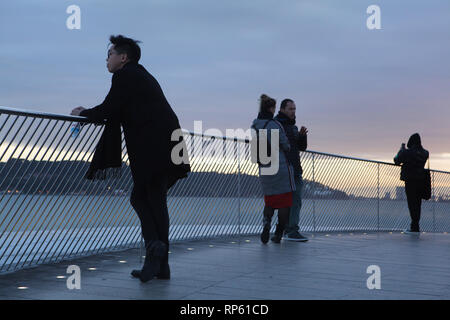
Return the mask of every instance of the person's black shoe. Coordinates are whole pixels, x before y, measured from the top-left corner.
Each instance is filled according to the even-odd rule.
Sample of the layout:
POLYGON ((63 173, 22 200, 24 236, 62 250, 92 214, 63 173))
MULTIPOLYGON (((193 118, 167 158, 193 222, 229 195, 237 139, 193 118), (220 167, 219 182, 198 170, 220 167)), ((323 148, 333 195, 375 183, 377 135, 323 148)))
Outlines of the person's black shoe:
MULTIPOLYGON (((165 280, 169 280, 171 276, 170 269, 170 267, 167 261, 167 257, 165 260, 166 261, 162 260, 161 263, 160 270, 158 274, 156 274, 156 278, 159 279, 165 280)), ((135 278, 140 278, 142 270, 140 270, 134 269, 136 270, 132 270, 131 275, 135 278)))
POLYGON ((272 242, 276 243, 280 243, 282 238, 283 237, 279 234, 274 234, 271 239, 272 242))
MULTIPOLYGON (((135 278, 140 278, 141 272, 142 270, 135 269, 131 271, 131 276, 135 278)), ((145 244, 145 248, 149 248, 150 245, 149 242, 144 239, 145 244)))
MULTIPOLYGON (((160 272, 156 275, 157 280, 158 279, 165 280, 169 280, 171 276, 170 275, 170 268, 168 264, 164 266, 161 266, 160 272)), ((141 270, 132 270, 131 274, 134 278, 138 278, 138 280, 141 276, 141 270)))
POLYGON ((268 215, 270 214, 265 213, 264 215, 263 213, 263 230, 260 237, 261 237, 261 241, 264 245, 265 244, 269 241, 271 225, 272 216, 268 215))
POLYGON ((141 271, 139 277, 142 282, 146 282, 150 280, 159 274, 161 269, 161 262, 163 258, 167 253, 167 246, 162 241, 156 240, 157 241, 152 241, 149 247, 146 251, 146 256, 143 269, 141 271))
POLYGON ((271 241, 275 243, 280 243, 283 235, 283 232, 284 228, 278 223, 276 226, 275 234, 272 236, 271 241))
POLYGON ((138 278, 139 279, 141 274, 141 270, 134 269, 136 270, 132 270, 131 274, 134 278, 138 278))
POLYGON ((263 230, 261 234, 261 241, 264 245, 265 244, 269 241, 270 233, 270 225, 268 226, 264 226, 263 230))
POLYGON ((168 280, 170 279, 170 268, 168 262, 163 262, 162 264, 161 262, 161 267, 160 272, 156 275, 157 279, 168 280))

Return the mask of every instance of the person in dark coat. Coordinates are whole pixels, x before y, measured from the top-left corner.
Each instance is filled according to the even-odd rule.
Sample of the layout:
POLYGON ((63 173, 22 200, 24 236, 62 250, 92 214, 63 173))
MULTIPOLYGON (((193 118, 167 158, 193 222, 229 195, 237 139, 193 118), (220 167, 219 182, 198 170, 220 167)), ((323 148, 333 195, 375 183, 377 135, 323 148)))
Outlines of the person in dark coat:
POLYGON ((103 179, 109 176, 109 170, 116 170, 121 168, 121 125, 123 129, 134 184, 130 201, 140 219, 146 250, 146 257, 142 270, 133 270, 132 275, 145 282, 155 277, 166 279, 170 279, 170 270, 168 262, 169 238, 169 220, 167 204, 167 191, 178 179, 186 177, 190 169, 189 163, 183 162, 177 165, 172 161, 171 152, 176 143, 184 143, 182 137, 175 141, 171 139, 172 133, 180 128, 179 120, 166 99, 158 82, 142 65, 138 64, 141 53, 138 41, 118 35, 110 37, 111 46, 108 52, 107 65, 109 72, 113 73, 110 91, 102 103, 92 109, 75 108, 71 114, 87 117, 91 121, 102 123, 106 120, 105 129, 97 147, 86 178, 91 179, 103 179))
POLYGON ((409 211, 410 211, 411 221, 410 229, 405 230, 405 233, 419 233, 420 231, 419 224, 421 212, 422 193, 424 185, 425 173, 424 167, 430 153, 422 147, 420 135, 416 133, 409 138, 406 149, 404 142, 402 145, 400 150, 394 158, 394 163, 401 166, 401 175, 400 179, 405 182, 405 189, 409 211))
POLYGON ((294 176, 296 188, 293 194, 293 203, 291 209, 290 209, 289 222, 284 233, 283 239, 289 241, 305 242, 309 239, 299 232, 299 221, 302 204, 303 180, 302 175, 303 171, 300 159, 300 151, 305 151, 307 148, 307 135, 308 131, 306 127, 302 126, 300 131, 296 125, 296 106, 294 101, 290 99, 284 99, 281 104, 279 114, 274 118, 283 125, 290 144, 290 149, 287 154, 288 161, 292 165, 294 172, 294 176))

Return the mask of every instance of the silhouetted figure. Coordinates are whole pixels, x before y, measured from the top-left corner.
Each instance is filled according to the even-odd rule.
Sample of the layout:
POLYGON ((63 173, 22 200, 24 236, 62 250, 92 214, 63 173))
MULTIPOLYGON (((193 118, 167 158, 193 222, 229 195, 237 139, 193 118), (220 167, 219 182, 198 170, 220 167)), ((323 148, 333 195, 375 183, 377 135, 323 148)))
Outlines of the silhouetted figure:
POLYGON ((420 135, 416 133, 410 137, 406 149, 404 142, 402 145, 398 153, 394 158, 394 163, 401 166, 401 175, 400 179, 405 182, 405 189, 409 211, 410 211, 411 221, 410 229, 405 230, 405 233, 420 233, 419 223, 421 214, 421 206, 425 177, 425 172, 424 167, 430 153, 422 147, 420 135))
POLYGON ((257 118, 253 122, 251 128, 259 132, 260 139, 262 133, 258 130, 267 129, 267 144, 269 149, 271 142, 271 130, 277 130, 279 133, 279 151, 278 155, 279 163, 278 171, 273 174, 263 174, 260 169, 270 167, 274 163, 264 164, 259 163, 259 175, 264 197, 265 205, 263 213, 263 231, 261 235, 261 242, 267 243, 270 236, 271 220, 274 214, 274 210, 278 208, 278 222, 274 236, 272 237, 272 241, 276 243, 280 243, 284 230, 289 222, 290 207, 292 206, 292 193, 295 189, 295 185, 292 166, 288 162, 286 154, 290 148, 288 139, 281 124, 273 118, 277 101, 263 94, 260 99, 260 110, 257 118))
POLYGON ((183 163, 175 165, 171 158, 171 150, 178 143, 184 141, 171 141, 171 136, 174 130, 180 129, 178 118, 167 101, 158 82, 142 65, 138 64, 141 54, 140 48, 136 41, 119 35, 109 37, 112 45, 108 51, 107 68, 113 74, 111 88, 103 103, 91 109, 80 107, 73 109, 71 114, 83 116, 95 122, 106 121, 104 132, 100 139, 86 177, 90 179, 103 179, 109 176, 115 176, 122 166, 122 143, 120 125, 123 129, 134 184, 130 201, 140 219, 146 250, 145 262, 142 270, 133 270, 132 275, 145 282, 155 277, 166 279, 170 279, 170 270, 168 262, 169 238, 169 218, 167 204, 167 190, 179 179, 185 177, 190 170, 189 164, 183 163))

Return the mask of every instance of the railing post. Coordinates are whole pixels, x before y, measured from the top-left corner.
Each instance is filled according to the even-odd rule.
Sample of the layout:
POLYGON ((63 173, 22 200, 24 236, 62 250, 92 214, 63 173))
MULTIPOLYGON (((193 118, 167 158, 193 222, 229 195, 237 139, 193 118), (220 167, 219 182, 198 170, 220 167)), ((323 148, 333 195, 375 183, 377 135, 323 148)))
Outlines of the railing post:
POLYGON ((381 231, 380 230, 380 165, 378 162, 377 167, 377 232, 381 231))
POLYGON ((234 141, 235 145, 235 152, 237 160, 238 176, 237 178, 238 182, 238 225, 239 239, 239 243, 241 240, 241 195, 242 197, 241 188, 241 177, 240 160, 240 156, 237 139, 235 137, 234 141))
POLYGON ((431 188, 432 192, 432 196, 431 198, 433 202, 432 208, 433 214, 433 232, 436 232, 436 228, 435 213, 436 200, 435 197, 435 177, 435 173, 433 170, 432 175, 431 188))
POLYGON ((141 231, 140 243, 139 254, 139 259, 140 263, 143 263, 143 252, 146 252, 146 250, 143 250, 144 246, 143 235, 141 231))
POLYGON ((313 202, 313 232, 315 236, 316 230, 316 219, 315 200, 315 155, 316 154, 312 153, 312 166, 313 184, 312 190, 313 202))

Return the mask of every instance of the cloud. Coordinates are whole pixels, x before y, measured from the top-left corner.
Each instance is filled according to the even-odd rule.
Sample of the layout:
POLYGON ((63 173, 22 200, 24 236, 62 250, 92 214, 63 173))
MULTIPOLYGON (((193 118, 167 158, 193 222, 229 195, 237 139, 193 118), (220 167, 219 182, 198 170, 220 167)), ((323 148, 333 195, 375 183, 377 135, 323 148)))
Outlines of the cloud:
POLYGON ((399 142, 419 130, 431 152, 442 153, 449 151, 450 131, 446 122, 450 116, 448 83, 450 79, 450 42, 450 3, 446 0, 429 2, 417 1, 377 1, 382 11, 382 31, 368 31, 365 25, 366 9, 373 1, 274 1, 270 0, 220 1, 201 0, 191 1, 162 0, 123 2, 107 0, 95 1, 81 0, 76 3, 82 9, 82 30, 67 30, 65 23, 67 15, 65 11, 72 1, 5 1, 0 4, 0 30, 2 73, 0 80, 0 105, 15 106, 67 114, 73 106, 83 105, 89 107, 101 102, 110 85, 110 76, 105 68, 106 47, 109 35, 122 33, 143 41, 142 64, 157 78, 185 128, 192 128, 194 120, 203 120, 206 127, 229 128, 247 128, 256 114, 258 97, 263 92, 275 97, 279 102, 287 96, 297 101, 298 121, 310 128, 310 147, 315 150, 343 154, 378 154, 397 149, 399 142))

